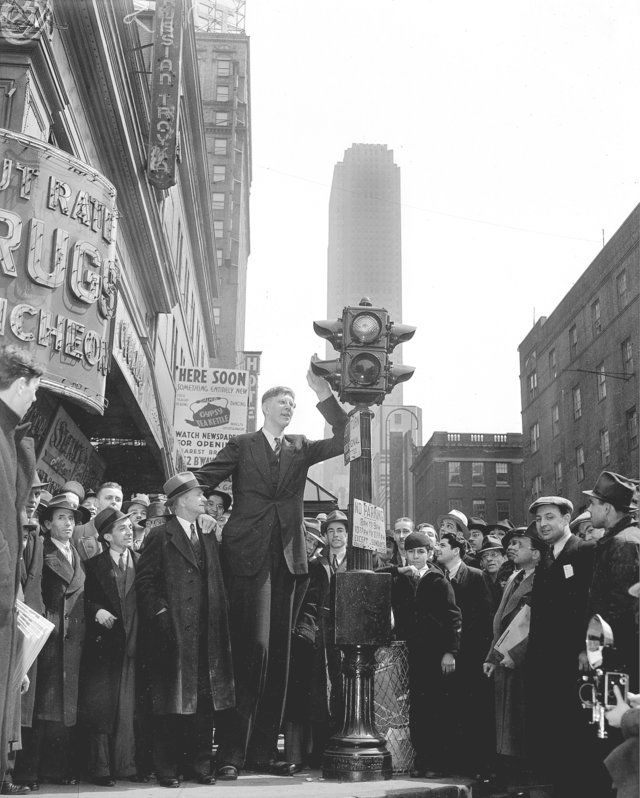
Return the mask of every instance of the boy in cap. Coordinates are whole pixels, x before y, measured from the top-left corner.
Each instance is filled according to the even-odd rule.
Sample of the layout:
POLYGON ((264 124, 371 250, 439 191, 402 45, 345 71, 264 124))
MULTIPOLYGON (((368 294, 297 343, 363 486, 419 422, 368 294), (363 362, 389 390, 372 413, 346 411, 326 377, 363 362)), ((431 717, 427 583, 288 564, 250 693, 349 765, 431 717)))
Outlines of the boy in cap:
POLYGON ((409 654, 410 712, 410 730, 412 743, 416 752, 415 768, 412 776, 434 775, 449 768, 450 757, 441 728, 446 712, 446 695, 445 682, 455 671, 460 642, 461 614, 455 602, 453 589, 440 570, 428 561, 431 542, 423 531, 413 531, 404 541, 408 566, 398 568, 398 576, 394 583, 394 611, 397 629, 407 642, 409 654))
POLYGON ((636 617, 637 603, 629 594, 628 589, 637 582, 640 563, 640 531, 635 515, 637 508, 634 498, 636 487, 634 482, 619 474, 604 470, 599 476, 593 490, 582 492, 590 498, 589 510, 594 528, 603 530, 604 534, 595 547, 593 576, 590 586, 587 619, 596 613, 601 615, 612 628, 615 647, 621 658, 622 669, 630 675, 629 689, 638 692, 639 633, 636 617))

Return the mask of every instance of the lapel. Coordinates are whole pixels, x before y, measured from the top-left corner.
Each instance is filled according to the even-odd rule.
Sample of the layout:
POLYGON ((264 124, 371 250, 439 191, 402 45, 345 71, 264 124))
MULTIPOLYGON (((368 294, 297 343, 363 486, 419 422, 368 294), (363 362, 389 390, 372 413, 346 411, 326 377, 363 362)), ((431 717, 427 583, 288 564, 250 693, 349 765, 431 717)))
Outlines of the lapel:
POLYGON ((517 607, 523 597, 527 595, 531 592, 535 573, 535 568, 534 571, 528 576, 513 590, 511 590, 511 583, 506 589, 510 591, 507 595, 505 590, 506 600, 502 606, 500 615, 503 617, 507 615, 517 607))
POLYGON ((451 582, 456 583, 463 588, 466 584, 468 576, 468 569, 463 560, 455 577, 451 582))
POLYGON ((96 578, 107 596, 111 604, 114 609, 118 608, 119 614, 120 602, 120 597, 117 588, 115 575, 109 550, 107 549, 95 558, 96 564, 94 567, 96 578))
POLYGON ((267 483, 270 484, 270 472, 265 447, 268 444, 262 432, 258 430, 252 437, 250 444, 250 449, 255 462, 260 472, 267 483))
POLYGON ((292 463, 294 458, 295 448, 294 444, 289 440, 287 436, 284 436, 280 453, 279 472, 278 488, 280 488, 283 482, 284 478, 292 463))
POLYGON ((198 565, 196 557, 192 547, 186 536, 185 532, 176 518, 171 517, 167 523, 165 529, 170 541, 180 553, 184 557, 198 569, 198 565))
POLYGON ((125 596, 129 593, 135 582, 136 566, 139 555, 131 549, 129 549, 130 567, 127 568, 125 584, 125 596))
POLYGON ((578 546, 578 539, 575 535, 571 534, 565 545, 555 561, 556 564, 563 565, 568 563, 571 561, 571 557, 574 551, 578 546))
POLYGON ((44 565, 52 571, 67 585, 71 582, 74 575, 74 568, 68 562, 64 555, 50 539, 46 538, 44 544, 44 565))
POLYGON ((67 589, 67 594, 70 594, 82 588, 83 588, 85 580, 84 570, 82 564, 81 558, 73 546, 72 545, 73 561, 73 575, 67 589))

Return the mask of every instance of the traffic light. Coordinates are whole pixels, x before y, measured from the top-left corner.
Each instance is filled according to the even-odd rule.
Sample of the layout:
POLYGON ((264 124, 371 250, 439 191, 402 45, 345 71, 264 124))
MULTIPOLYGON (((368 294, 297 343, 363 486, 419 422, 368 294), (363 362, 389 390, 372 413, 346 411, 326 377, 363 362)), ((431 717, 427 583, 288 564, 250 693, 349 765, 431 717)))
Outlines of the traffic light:
POLYGON ((415 332, 415 327, 391 323, 387 309, 373 307, 371 301, 364 297, 358 306, 345 306, 341 319, 314 322, 314 331, 329 341, 340 354, 338 359, 311 362, 311 368, 314 373, 325 378, 334 390, 338 391, 340 400, 353 404, 380 404, 397 383, 407 380, 413 373, 413 367, 399 365, 395 367, 389 359, 389 355, 397 345, 410 339, 415 332))

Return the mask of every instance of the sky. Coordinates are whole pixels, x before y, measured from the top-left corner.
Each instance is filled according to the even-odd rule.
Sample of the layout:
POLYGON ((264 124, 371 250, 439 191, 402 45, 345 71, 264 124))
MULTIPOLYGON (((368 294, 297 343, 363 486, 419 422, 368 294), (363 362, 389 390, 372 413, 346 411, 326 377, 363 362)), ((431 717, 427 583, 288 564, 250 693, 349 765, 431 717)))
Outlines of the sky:
POLYGON ((248 267, 246 349, 263 351, 260 391, 274 384, 289 384, 297 393, 297 411, 289 431, 321 438, 324 428, 305 376, 311 353, 324 354, 324 342, 313 333, 312 320, 326 318, 328 207, 333 168, 353 142, 387 143, 402 171, 403 320, 418 327, 414 339, 404 346, 404 360, 417 368, 404 389, 404 403, 423 407, 423 442, 436 430, 464 432, 521 432, 518 346, 538 317, 549 315, 640 200, 638 76, 640 72, 640 4, 635 0, 504 0, 441 2, 429 0, 247 0, 246 31, 250 37, 252 138, 251 253, 248 267))

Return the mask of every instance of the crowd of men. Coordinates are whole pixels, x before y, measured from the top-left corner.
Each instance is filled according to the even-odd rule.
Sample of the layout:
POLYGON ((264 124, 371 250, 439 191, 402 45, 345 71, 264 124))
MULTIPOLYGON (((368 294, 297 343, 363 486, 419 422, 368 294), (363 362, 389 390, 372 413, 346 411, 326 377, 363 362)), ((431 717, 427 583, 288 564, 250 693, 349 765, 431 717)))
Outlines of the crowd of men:
MULTIPOLYGON (((27 794, 45 781, 73 785, 83 778, 107 788, 122 779, 177 788, 185 778, 204 784, 236 779, 244 769, 288 777, 304 766, 319 766, 327 742, 342 718, 341 652, 334 644, 331 587, 347 565, 348 517, 339 509, 319 518, 304 518, 302 500, 308 467, 342 452, 346 416, 325 381, 309 372, 306 378, 334 434, 321 442, 285 433, 296 405, 293 391, 281 385, 263 394, 263 429, 233 439, 201 471, 175 474, 151 496, 134 492, 126 502, 119 483, 108 480, 93 490, 71 479, 56 492, 36 474, 33 443, 21 421, 35 399, 41 372, 22 351, 0 348, 0 424, 2 515, 0 545, 0 693, 2 794, 27 794), (50 620, 54 628, 18 692, 10 687, 19 656, 16 599, 50 620), (234 498, 217 486, 231 477, 234 498), (280 732, 286 737, 284 759, 277 750, 280 732)), ((635 482, 606 470, 588 494, 589 509, 575 516, 570 500, 552 495, 532 503, 530 526, 515 528, 507 521, 492 526, 452 509, 433 524, 398 518, 375 567, 392 575, 392 621, 395 639, 406 643, 409 660, 410 728, 417 777, 468 774, 486 784, 523 782, 532 771, 553 782, 556 796, 606 796, 612 782, 602 762, 604 755, 616 788, 637 778, 613 731, 608 747, 599 747, 578 700, 577 683, 587 665, 585 649, 586 620, 596 612, 608 621, 633 695, 609 713, 611 725, 637 729, 638 654, 637 589, 640 542, 635 482)))

